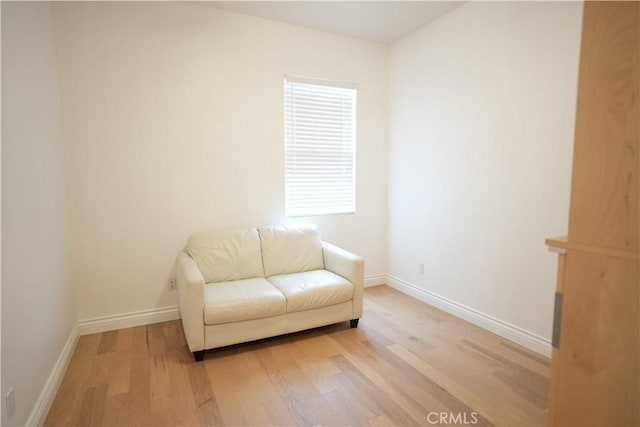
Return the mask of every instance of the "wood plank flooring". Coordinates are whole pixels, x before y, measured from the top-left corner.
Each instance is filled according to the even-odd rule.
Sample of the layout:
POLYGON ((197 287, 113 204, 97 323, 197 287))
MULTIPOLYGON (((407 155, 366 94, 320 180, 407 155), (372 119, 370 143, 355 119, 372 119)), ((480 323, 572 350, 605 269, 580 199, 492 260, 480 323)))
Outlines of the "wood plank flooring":
POLYGON ((365 288, 364 313, 357 329, 350 329, 348 323, 207 352, 203 362, 195 363, 186 345, 180 320, 80 337, 67 372, 44 425, 121 426, 148 425, 304 426, 468 425, 475 421, 477 425, 546 425, 549 360, 493 334, 385 286, 365 288))

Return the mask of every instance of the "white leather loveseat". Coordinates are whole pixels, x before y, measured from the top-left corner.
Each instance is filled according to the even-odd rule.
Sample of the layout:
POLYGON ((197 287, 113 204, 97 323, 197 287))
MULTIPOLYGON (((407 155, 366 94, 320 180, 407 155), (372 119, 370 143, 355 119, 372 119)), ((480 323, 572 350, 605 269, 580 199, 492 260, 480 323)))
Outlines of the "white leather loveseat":
POLYGON ((186 341, 197 362, 203 359, 205 350, 293 332, 349 320, 352 327, 356 327, 362 311, 364 272, 364 260, 360 257, 322 241, 313 226, 272 226, 197 233, 191 236, 184 251, 179 254, 176 263, 176 276, 179 295, 179 304, 186 341))

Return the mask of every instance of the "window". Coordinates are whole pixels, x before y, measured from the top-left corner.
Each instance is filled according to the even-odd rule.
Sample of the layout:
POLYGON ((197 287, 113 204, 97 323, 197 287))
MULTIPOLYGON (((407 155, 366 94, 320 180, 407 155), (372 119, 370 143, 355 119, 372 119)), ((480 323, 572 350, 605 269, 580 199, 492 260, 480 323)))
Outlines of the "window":
POLYGON ((285 183, 286 215, 290 217, 350 213, 355 213, 355 149, 356 91, 355 84, 313 79, 285 76, 284 83, 285 115, 285 183))

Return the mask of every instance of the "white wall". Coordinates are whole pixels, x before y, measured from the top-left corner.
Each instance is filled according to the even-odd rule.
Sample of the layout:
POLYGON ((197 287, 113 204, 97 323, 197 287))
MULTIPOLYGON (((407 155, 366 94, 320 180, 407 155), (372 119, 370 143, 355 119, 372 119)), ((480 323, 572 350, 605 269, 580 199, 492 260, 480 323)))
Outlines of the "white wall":
POLYGON ((200 230, 284 223, 283 122, 283 75, 289 74, 358 82, 357 214, 307 219, 319 225, 323 238, 366 257, 366 276, 386 273, 386 194, 387 46, 219 10, 206 4, 191 2, 126 3, 106 2, 55 3, 54 8, 65 142, 67 146, 72 228, 72 277, 77 290, 80 319, 176 305, 176 295, 165 288, 174 259, 190 234, 200 230))
POLYGON ((571 163, 574 130, 582 4, 577 2, 470 2, 390 46, 389 90, 389 273, 409 284, 468 307, 545 339, 550 338, 557 257, 546 251, 544 237, 567 234, 571 163), (418 274, 419 263, 425 263, 425 275, 418 274))
POLYGON ((69 284, 67 262, 67 214, 63 172, 63 150, 60 135, 60 114, 54 49, 51 5, 46 3, 19 3, 2 2, 2 295, 2 397, 13 386, 16 400, 16 412, 9 424, 24 425, 76 321, 74 294, 69 284))

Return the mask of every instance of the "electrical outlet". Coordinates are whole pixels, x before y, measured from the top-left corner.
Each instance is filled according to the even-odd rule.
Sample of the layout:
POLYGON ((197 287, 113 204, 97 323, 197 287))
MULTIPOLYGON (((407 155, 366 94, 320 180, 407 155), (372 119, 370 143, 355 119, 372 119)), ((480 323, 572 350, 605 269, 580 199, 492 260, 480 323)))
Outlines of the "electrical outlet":
POLYGON ((177 288, 176 279, 174 278, 169 278, 168 281, 168 286, 169 290, 176 290, 177 288))
POLYGON ((419 264, 418 267, 418 274, 423 275, 424 275, 424 264, 419 264))
POLYGON ((5 403, 6 419, 7 423, 10 421, 13 416, 15 412, 15 398, 14 391, 12 387, 11 386, 5 396, 5 403))

